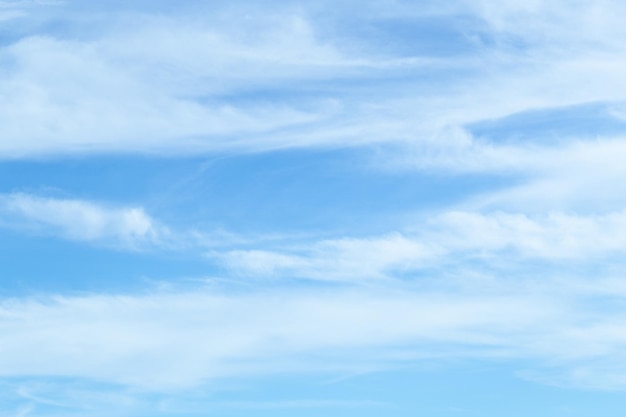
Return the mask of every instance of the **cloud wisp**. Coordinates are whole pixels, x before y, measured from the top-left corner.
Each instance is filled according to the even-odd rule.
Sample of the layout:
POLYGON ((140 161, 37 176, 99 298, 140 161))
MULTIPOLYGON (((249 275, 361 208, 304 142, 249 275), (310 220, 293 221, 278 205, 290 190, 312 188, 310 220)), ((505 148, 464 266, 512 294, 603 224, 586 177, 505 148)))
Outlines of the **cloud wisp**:
POLYGON ((0 226, 31 231, 38 233, 57 235, 72 240, 99 243, 126 248, 138 248, 142 246, 160 244, 167 234, 167 229, 159 225, 140 207, 110 207, 83 200, 51 198, 21 193, 0 195, 0 226))
POLYGON ((282 278, 361 283, 398 278, 409 279, 416 274, 421 277, 424 272, 436 276, 444 270, 466 262, 478 262, 487 268, 510 263, 515 271, 525 273, 519 262, 546 262, 558 270, 563 262, 580 265, 590 264, 609 259, 615 266, 623 264, 618 260, 626 246, 626 213, 612 212, 601 215, 574 215, 556 212, 546 215, 528 215, 520 213, 495 212, 489 213, 454 211, 441 214, 413 227, 405 232, 366 238, 349 238, 325 240, 277 250, 241 249, 222 252, 213 251, 208 254, 209 258, 218 261, 231 273, 240 277, 282 278))

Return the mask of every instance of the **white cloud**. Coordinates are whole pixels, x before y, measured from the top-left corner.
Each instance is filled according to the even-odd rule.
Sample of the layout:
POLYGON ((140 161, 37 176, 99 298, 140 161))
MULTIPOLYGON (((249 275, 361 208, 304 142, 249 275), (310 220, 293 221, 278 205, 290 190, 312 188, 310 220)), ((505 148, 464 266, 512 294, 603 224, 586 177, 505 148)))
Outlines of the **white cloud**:
POLYGON ((32 155, 95 152, 186 153, 214 151, 226 148, 241 148, 247 151, 278 146, 266 135, 298 125, 303 127, 327 117, 333 101, 325 98, 294 105, 273 99, 271 94, 260 103, 240 103, 222 97, 238 94, 250 87, 282 91, 281 85, 304 79, 322 79, 352 72, 368 66, 367 62, 345 57, 332 46, 318 40, 308 22, 299 16, 281 16, 256 22, 256 33, 239 33, 223 24, 201 24, 190 18, 168 19, 139 14, 131 27, 123 21, 118 23, 123 29, 118 32, 107 32, 95 40, 76 40, 42 35, 26 37, 0 50, 0 60, 6 63, 0 89, 6 99, 0 109, 0 122, 3 126, 3 137, 0 141, 0 157, 27 157, 32 155))
POLYGON ((64 237, 72 240, 96 242, 134 248, 141 245, 158 243, 164 236, 166 229, 158 224, 140 207, 125 207, 121 208, 109 207, 82 200, 49 198, 20 193, 0 195, 0 224, 5 227, 21 228, 46 233, 59 234, 64 237))
MULTIPOLYGON (((4 51, 5 59, 15 61, 16 70, 0 84, 0 89, 8 99, 0 110, 0 118, 4 127, 3 140, 0 140, 0 151, 4 156, 17 157, 35 154, 114 151, 147 152, 207 150, 223 148, 239 134, 255 132, 259 133, 313 120, 315 116, 278 104, 267 107, 237 108, 226 103, 204 105, 192 99, 183 97, 184 91, 169 92, 170 84, 178 82, 176 74, 164 79, 151 79, 145 73, 132 74, 133 64, 126 64, 124 58, 111 56, 104 45, 65 41, 39 37, 23 40, 4 51)), ((147 61, 141 65, 159 67, 167 64, 147 61)), ((152 41, 148 33, 142 41, 149 45, 152 41)), ((179 41, 187 43, 185 36, 179 34, 179 41)), ((213 48, 206 44, 207 53, 213 48)), ((202 33, 195 33, 195 37, 202 37, 202 33)), ((192 53, 203 55, 199 50, 192 53)))
MULTIPOLYGON (((200 289, 190 292, 153 294, 138 296, 92 296, 5 300, 0 309, 0 328, 4 341, 0 346, 0 375, 7 377, 29 376, 78 378, 125 385, 130 387, 167 392, 200 385, 214 379, 289 372, 341 373, 384 368, 401 363, 449 358, 524 359, 536 373, 550 368, 565 373, 580 366, 588 369, 588 376, 573 382, 583 386, 587 383, 591 386, 610 363, 621 363, 625 342, 626 317, 620 312, 603 306, 603 292, 592 288, 581 291, 576 280, 560 281, 545 277, 513 288, 495 284, 459 287, 459 291, 417 290, 410 286, 360 289, 289 289, 243 293, 214 293, 200 289)), ((604 379, 612 388, 625 389, 626 385, 618 379, 622 368, 616 366, 604 379)), ((619 293, 613 292, 611 298, 620 297, 619 293)), ((606 286, 598 279, 598 287, 606 286)))
POLYGON ((557 143, 542 143, 531 138, 514 143, 494 142, 474 137, 465 130, 448 128, 430 144, 414 144, 402 148, 402 152, 385 153, 387 159, 381 169, 393 169, 431 171, 460 175, 469 173, 499 176, 508 176, 512 179, 507 186, 474 195, 460 205, 465 210, 496 210, 541 213, 547 211, 577 211, 602 213, 621 209, 626 202, 624 185, 626 177, 626 171, 621 157, 626 151, 626 140, 620 135, 590 139, 559 137, 557 143))
POLYGON ((0 145, 0 158, 88 152, 192 153, 234 149, 244 152, 285 147, 358 145, 385 142, 426 143, 434 152, 455 153, 442 139, 448 128, 534 109, 591 102, 624 100, 625 49, 618 39, 622 39, 624 9, 618 2, 579 2, 576 7, 564 7, 564 2, 527 2, 461 1, 445 6, 430 4, 412 7, 392 2, 364 5, 353 18, 375 23, 377 16, 406 16, 436 14, 452 19, 460 13, 487 24, 467 27, 467 38, 477 37, 471 55, 432 58, 398 53, 394 55, 358 44, 358 36, 346 29, 329 29, 313 11, 304 5, 261 11, 244 2, 206 12, 200 17, 178 13, 167 19, 156 14, 121 12, 104 21, 96 19, 89 39, 64 38, 62 34, 26 36, 0 50, 4 75, 0 83, 5 105, 0 107, 0 120, 4 133, 0 145), (398 77, 407 85, 390 89, 386 83, 370 82, 398 77), (312 82, 319 94, 311 95, 297 93, 312 82), (346 85, 345 78, 361 80, 356 89, 346 85), (249 94, 258 99, 260 91, 262 100, 237 100, 249 94), (415 68, 417 75, 406 78, 407 70, 415 68), (523 40, 510 42, 512 36, 523 40))
POLYGON ((229 273, 239 277, 270 279, 306 279, 367 284, 375 282, 410 282, 416 280, 455 280, 475 274, 510 274, 521 278, 534 275, 533 265, 539 261, 546 273, 563 270, 566 265, 586 266, 609 262, 617 269, 623 264, 621 258, 626 250, 626 212, 620 211, 594 215, 579 215, 560 212, 533 215, 511 212, 493 212, 449 211, 430 218, 416 220, 417 224, 403 232, 366 238, 346 238, 287 246, 273 250, 259 249, 212 251, 207 256, 222 265, 229 273))
POLYGON ((426 233, 426 238, 453 256, 455 252, 469 251, 486 256, 501 255, 503 250, 512 251, 514 256, 542 259, 567 259, 584 261, 598 257, 613 256, 623 252, 626 247, 626 211, 587 216, 556 213, 539 216, 531 216, 520 214, 502 213, 482 214, 463 212, 453 212, 442 215, 438 220, 437 231, 433 234, 426 233))
MULTIPOLYGON (((619 23, 620 18, 626 11, 622 2, 611 0, 590 1, 586 0, 565 1, 561 0, 531 0, 523 2, 512 0, 501 1, 491 0, 468 0, 463 2, 480 17, 500 36, 514 36, 528 42, 534 47, 553 50, 576 43, 583 48, 582 52, 595 48, 611 46, 622 49, 623 47, 618 40, 625 30, 619 23)), ((571 54, 576 52, 568 48, 562 52, 571 54)))
MULTIPOLYGON (((83 39, 52 35, 27 36, 1 48, 0 113, 0 158, 30 157, 34 155, 101 152, 191 153, 230 149, 246 152, 287 147, 400 143, 401 152, 386 163, 454 173, 513 173, 522 177, 521 185, 475 198, 453 211, 416 221, 411 230, 366 238, 332 239, 306 244, 211 252, 210 256, 239 278, 291 278, 341 282, 345 285, 301 289, 301 281, 281 290, 240 293, 198 291, 130 296, 92 296, 5 300, 0 308, 0 376, 56 376, 93 379, 149 390, 171 390, 199 385, 214 378, 282 371, 352 371, 435 357, 520 358, 533 365, 528 375, 541 380, 591 387, 626 389, 623 373, 626 315, 609 300, 621 302, 626 292, 621 276, 604 277, 607 267, 590 277, 564 277, 568 265, 588 267, 598 260, 622 269, 626 238, 624 143, 623 137, 559 137, 557 143, 545 144, 525 137, 515 143, 472 137, 464 128, 473 123, 532 110, 600 101, 615 103, 611 114, 619 120, 626 86, 624 7, 614 1, 578 2, 574 8, 564 2, 462 1, 444 7, 428 5, 428 12, 450 17, 460 10, 486 25, 467 29, 476 49, 461 58, 455 55, 434 60, 359 47, 350 50, 307 13, 252 16, 226 22, 204 21, 181 15, 163 19, 141 13, 124 16, 83 39), (535 276, 535 264, 543 264, 541 276, 535 276), (393 83, 376 82, 400 75, 393 83), (347 283, 367 283, 354 290, 347 283)), ((7 194, 0 196, 0 224, 80 241, 130 248, 169 242, 174 236, 140 207, 115 207, 82 200, 7 194)), ((174 238, 188 245, 204 246, 202 233, 178 233, 174 238)), ((389 3, 385 16, 403 15, 389 3)))
POLYGON ((91 378, 151 389, 169 389, 199 384, 205 379, 302 368, 312 371, 323 363, 315 360, 307 364, 306 357, 326 358, 328 363, 320 368, 334 371, 359 367, 369 362, 382 360, 376 356, 376 349, 416 345, 416 355, 439 355, 427 345, 443 343, 458 347, 467 345, 511 347, 501 333, 520 326, 539 323, 554 314, 554 308, 531 298, 518 300, 505 297, 467 299, 398 293, 364 294, 349 292, 331 293, 309 291, 284 292, 229 296, 208 294, 203 292, 170 295, 66 297, 48 301, 20 300, 6 301, 2 307, 0 325, 5 342, 0 347, 0 374, 7 377, 29 375, 91 378), (351 353, 363 352, 348 360, 351 353))
POLYGON ((398 234, 369 239, 352 239, 326 240, 304 248, 299 252, 280 253, 262 250, 235 250, 224 253, 212 252, 209 256, 219 260, 231 271, 241 276, 246 276, 307 278, 327 281, 357 279, 362 281, 385 278, 391 274, 418 267, 431 257, 430 249, 421 243, 408 239, 398 234))

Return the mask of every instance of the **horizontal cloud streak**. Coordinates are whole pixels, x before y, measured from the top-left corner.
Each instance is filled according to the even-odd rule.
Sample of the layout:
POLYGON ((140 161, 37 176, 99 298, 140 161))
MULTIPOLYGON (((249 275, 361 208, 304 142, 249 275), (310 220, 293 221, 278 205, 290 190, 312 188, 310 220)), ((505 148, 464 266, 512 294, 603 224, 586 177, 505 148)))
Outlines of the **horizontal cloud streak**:
POLYGON ((375 350, 414 345, 414 357, 440 355, 427 346, 442 343, 452 349, 475 345, 490 350, 496 348, 506 350, 514 348, 506 339, 507 333, 524 325, 537 325, 555 314, 553 307, 531 297, 516 299, 509 296, 471 299, 446 296, 392 293, 377 295, 347 291, 332 293, 309 291, 267 293, 236 296, 185 293, 172 295, 124 296, 63 297, 44 302, 33 300, 16 300, 5 302, 1 310, 0 327, 5 340, 1 348, 0 375, 9 376, 31 375, 93 378, 153 389, 168 389, 197 384, 207 379, 242 374, 303 368, 311 372, 323 364, 303 359, 312 356, 328 362, 320 370, 336 371, 346 367, 357 369, 367 363, 385 361, 375 350), (351 355, 356 361, 346 361, 351 355))
POLYGON ((541 260, 556 263, 567 261, 578 265, 618 257, 626 251, 626 213, 622 211, 588 216, 559 213, 532 216, 519 213, 496 212, 486 213, 456 211, 442 214, 415 227, 418 231, 368 238, 327 240, 282 251, 253 250, 238 250, 209 253, 209 258, 219 261, 231 272, 241 276, 304 278, 320 280, 366 282, 371 280, 410 277, 421 269, 433 274, 433 268, 446 268, 464 261, 479 260, 486 266, 504 264, 506 259, 514 266, 520 262, 541 260))
POLYGON ((0 195, 0 226, 38 231, 44 233, 59 234, 63 237, 74 240, 94 242, 131 247, 148 244, 155 244, 163 237, 166 230, 155 222, 142 208, 136 207, 123 208, 109 207, 82 200, 50 198, 20 193, 0 195))
POLYGON ((394 235, 371 239, 347 239, 323 241, 309 248, 303 248, 302 254, 289 254, 255 250, 236 250, 222 254, 214 252, 209 255, 224 263, 227 268, 241 276, 259 275, 264 277, 281 276, 292 273, 294 277, 303 277, 324 280, 342 280, 356 277, 360 280, 384 278, 388 270, 409 269, 418 265, 431 255, 429 248, 417 242, 396 234, 394 235))
MULTIPOLYGON (((611 282, 599 280, 594 288, 582 289, 575 280, 564 286, 556 279, 530 282, 513 290, 504 286, 478 286, 458 292, 413 290, 409 287, 393 289, 278 290, 236 294, 210 292, 203 290, 135 296, 92 296, 5 300, 0 309, 0 327, 4 341, 0 347, 0 375, 7 377, 26 376, 87 378, 151 390, 166 391, 195 386, 216 378, 280 372, 335 372, 355 371, 429 359, 469 357, 523 359, 532 361, 532 369, 538 372, 550 363, 564 374, 578 367, 589 369, 588 376, 570 383, 595 386, 599 375, 609 363, 619 363, 623 357, 625 318, 623 314, 602 306, 602 298, 608 289, 613 297, 626 295, 611 282)), ((623 389, 618 376, 622 370, 619 366, 605 376, 606 387, 623 389)))

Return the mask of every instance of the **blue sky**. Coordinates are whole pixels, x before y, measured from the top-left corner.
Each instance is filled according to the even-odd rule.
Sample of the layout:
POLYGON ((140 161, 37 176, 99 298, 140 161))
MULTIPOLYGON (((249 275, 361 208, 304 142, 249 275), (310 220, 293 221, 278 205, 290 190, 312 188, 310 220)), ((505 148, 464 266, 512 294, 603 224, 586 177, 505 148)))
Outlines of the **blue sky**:
POLYGON ((626 6, 614 0, 541 1, 484 0, 420 1, 170 1, 2 0, 0 10, 0 413, 9 417, 208 416, 616 416, 626 405, 626 261, 626 99, 626 6))

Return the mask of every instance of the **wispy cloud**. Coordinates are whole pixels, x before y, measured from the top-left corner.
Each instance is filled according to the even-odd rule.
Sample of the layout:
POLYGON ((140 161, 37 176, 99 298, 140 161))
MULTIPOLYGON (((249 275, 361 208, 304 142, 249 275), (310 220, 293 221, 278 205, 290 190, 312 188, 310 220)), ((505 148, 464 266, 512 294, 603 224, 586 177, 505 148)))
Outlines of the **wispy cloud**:
MULTIPOLYGON (((20 404, 10 404, 14 416, 55 415, 44 407, 60 408, 65 415, 132 415, 137 409, 170 412, 176 403, 145 401, 150 395, 177 396, 219 380, 263 375, 359 372, 402 366, 425 360, 476 358, 521 363, 520 375, 540 382, 589 388, 626 390, 626 315, 623 310, 626 239, 625 98, 626 84, 626 7, 617 1, 470 0, 405 2, 385 0, 304 3, 299 1, 268 2, 260 6, 251 1, 184 2, 174 8, 166 2, 64 2, 50 9, 44 1, 0 1, 0 21, 6 24, 0 44, 0 160, 44 158, 62 162, 58 156, 140 154, 174 157, 224 152, 239 154, 283 149, 367 147, 375 157, 374 166, 425 181, 444 175, 459 189, 467 176, 500 180, 499 186, 465 191, 453 204, 423 192, 424 210, 413 196, 394 226, 370 229, 358 219, 341 229, 288 232, 279 212, 265 216, 270 238, 246 237, 247 230, 212 234, 191 223, 221 224, 210 216, 232 210, 233 222, 245 229, 244 216, 254 210, 257 196, 224 200, 228 210, 198 210, 180 231, 175 224, 185 213, 170 213, 167 225, 142 202, 126 204, 95 188, 93 200, 5 192, 0 195, 0 227, 35 235, 52 236, 105 248, 175 250, 200 259, 200 268, 224 274, 209 285, 180 288, 175 280, 145 292, 4 297, 0 302, 0 377, 16 382, 20 404), (96 410, 109 402, 118 413, 96 410), (237 204, 253 206, 239 212, 237 204)), ((221 408, 262 410, 360 406, 360 402, 304 400, 215 401, 221 408)), ((212 171, 197 172, 181 203, 207 207, 238 187, 228 180, 208 193, 201 183, 212 171)), ((333 203, 320 198, 294 203, 287 192, 278 195, 271 208, 289 204, 294 218, 305 204, 331 211, 333 203)), ((161 201, 176 196, 185 181, 173 181, 161 201)), ((326 187, 331 180, 316 178, 311 187, 326 187)), ((33 189, 27 185, 2 184, 9 189, 33 189)), ((385 198, 383 192, 360 199, 385 198)))
MULTIPOLYGON (((209 257, 223 264, 231 273, 245 277, 311 279, 327 281, 342 281, 366 283, 372 280, 406 278, 420 271, 436 276, 434 268, 439 270, 471 260, 483 262, 485 267, 511 262, 515 270, 524 271, 517 263, 528 261, 547 261, 559 263, 565 261, 580 264, 618 257, 624 252, 626 245, 626 215, 623 211, 606 213, 601 215, 575 215, 557 212, 545 215, 531 215, 507 212, 478 212, 452 211, 424 220, 403 233, 365 238, 326 240, 280 250, 233 250, 224 252, 214 251, 209 253, 209 257)), ((468 265, 466 273, 473 268, 468 265)))
MULTIPOLYGON (((7 342, 1 345, 0 374, 6 376, 58 376, 93 379, 164 392, 198 385, 210 379, 285 371, 332 373, 384 367, 397 363, 449 357, 514 358, 530 360, 536 372, 550 365, 565 372, 581 367, 588 369, 588 379, 582 378, 572 383, 594 386, 609 363, 621 363, 624 341, 624 314, 602 305, 603 290, 611 289, 611 298, 625 293, 610 282, 601 280, 592 288, 563 285, 564 281, 531 282, 513 289, 502 286, 478 286, 458 292, 442 291, 412 291, 410 287, 328 290, 295 289, 236 294, 197 291, 133 296, 91 296, 4 300, 1 310, 0 328, 7 342)), ((603 381, 614 388, 625 388, 619 381, 621 367, 615 367, 603 381)))
POLYGON ((158 243, 167 232, 165 228, 159 225, 140 207, 110 207, 83 200, 50 198, 20 193, 0 195, 0 225, 12 228, 18 228, 40 232, 46 234, 56 234, 72 240, 118 245, 129 248, 158 243))
POLYGON ((466 251, 481 256, 503 256, 503 250, 521 258, 588 260, 597 257, 612 256, 621 253, 624 247, 624 238, 626 230, 626 212, 613 212, 602 215, 593 215, 587 216, 556 213, 540 216, 531 216, 520 214, 499 212, 487 214, 460 212, 452 212, 443 215, 438 219, 435 233, 426 233, 426 239, 442 248, 449 253, 466 251))
MULTIPOLYGON (((306 126, 327 117, 333 107, 332 100, 322 98, 301 106, 270 99, 260 103, 246 103, 224 97, 239 94, 247 89, 268 88, 279 91, 280 85, 304 79, 322 79, 356 71, 368 63, 345 57, 331 45, 318 40, 310 25, 304 18, 294 15, 261 19, 256 22, 260 36, 228 30, 228 25, 199 24, 190 18, 166 19, 144 15, 130 27, 123 24, 121 32, 106 32, 98 41, 83 41, 44 35, 25 37, 0 50, 4 61, 12 63, 5 69, 7 74, 0 86, 11 104, 0 109, 5 140, 0 142, 0 153, 5 157, 20 157, 32 155, 92 152, 167 152, 183 153, 212 151, 228 148, 243 148, 241 135, 262 135, 299 125, 306 126)), ((251 149, 277 146, 263 141, 254 146, 246 138, 245 148, 251 149)))
POLYGON ((392 271, 415 268, 431 256, 430 249, 418 242, 404 237, 399 234, 369 239, 343 239, 322 241, 310 247, 303 246, 300 252, 282 253, 260 250, 235 250, 224 253, 212 252, 208 256, 223 263, 231 271, 240 276, 260 276, 265 278, 290 276, 294 278, 307 278, 323 280, 347 280, 356 279, 361 280, 380 279, 392 271))
MULTIPOLYGON (((205 293, 143 296, 63 298, 42 302, 34 300, 16 300, 3 304, 2 332, 11 342, 3 345, 0 374, 7 376, 31 375, 87 377, 155 389, 166 389, 197 384, 207 379, 252 373, 305 368, 312 371, 323 363, 302 359, 312 355, 320 355, 329 361, 319 369, 336 370, 356 367, 380 359, 376 353, 348 361, 342 352, 378 348, 417 343, 450 343, 450 348, 473 344, 511 348, 501 335, 514 322, 516 326, 543 321, 554 313, 554 308, 530 298, 513 299, 509 297, 467 299, 418 295, 405 293, 378 295, 350 292, 330 293, 306 291, 269 293, 237 296, 213 295, 205 293)), ((435 351, 416 349, 416 355, 439 356, 435 351)))
POLYGON ((377 21, 374 4, 365 4, 357 17, 376 27, 386 19, 413 18, 418 28, 424 13, 453 21, 462 15, 477 24, 466 26, 460 36, 471 47, 466 55, 435 56, 426 52, 385 51, 359 41, 358 36, 340 28, 343 15, 336 14, 333 27, 324 26, 313 8, 293 7, 263 13, 245 2, 238 5, 249 13, 216 5, 221 11, 204 20, 177 13, 170 18, 144 13, 115 14, 111 24, 96 19, 97 29, 87 41, 59 33, 23 36, 0 50, 6 75, 0 85, 8 104, 0 108, 5 141, 0 141, 0 156, 12 158, 46 154, 109 152, 139 153, 201 153, 234 148, 245 152, 287 147, 356 145, 392 142, 423 143, 447 154, 445 136, 455 127, 529 110, 584 103, 623 100, 624 48, 620 43, 622 6, 614 2, 580 2, 579 7, 567 7, 561 2, 533 2, 521 7, 514 2, 458 1, 445 8, 415 7, 386 2, 387 10, 377 21), (337 84, 348 78, 364 81, 354 88, 343 83, 345 92, 338 95, 337 84), (418 87, 420 95, 409 93, 418 87))

